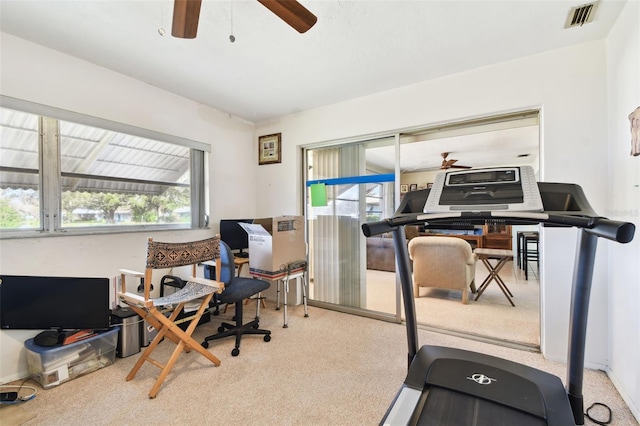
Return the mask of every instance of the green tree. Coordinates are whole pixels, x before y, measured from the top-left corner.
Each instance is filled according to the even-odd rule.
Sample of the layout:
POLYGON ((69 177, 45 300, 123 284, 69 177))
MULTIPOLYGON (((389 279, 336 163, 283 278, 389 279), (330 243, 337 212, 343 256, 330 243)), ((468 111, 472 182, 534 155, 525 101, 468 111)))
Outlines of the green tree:
POLYGON ((73 211, 79 208, 88 208, 87 206, 91 204, 92 195, 86 192, 67 191, 63 192, 61 201, 63 212, 63 218, 66 218, 66 221, 70 223, 73 222, 73 211))
POLYGON ((161 221, 163 220, 169 222, 173 221, 171 215, 177 208, 189 206, 190 204, 190 193, 188 188, 176 187, 171 187, 161 194, 151 198, 150 205, 156 210, 158 219, 161 221))
POLYGON ((96 194, 92 194, 92 208, 99 210, 103 213, 106 223, 111 224, 115 223, 115 213, 118 208, 126 203, 126 199, 124 194, 110 193, 100 193, 96 194))
POLYGON ((132 214, 133 221, 141 223, 150 221, 150 219, 148 211, 150 207, 150 201, 148 196, 144 195, 135 195, 128 198, 127 205, 130 210, 131 210, 132 214))
POLYGON ((20 213, 10 205, 8 201, 4 199, 0 199, 0 228, 15 228, 19 227, 22 223, 22 219, 20 213))

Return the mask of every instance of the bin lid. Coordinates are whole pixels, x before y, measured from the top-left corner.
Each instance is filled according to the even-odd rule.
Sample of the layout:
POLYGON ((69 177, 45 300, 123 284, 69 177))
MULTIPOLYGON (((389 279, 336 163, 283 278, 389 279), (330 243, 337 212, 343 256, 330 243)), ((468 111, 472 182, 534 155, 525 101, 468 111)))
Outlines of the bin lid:
POLYGON ((121 318, 129 318, 137 315, 137 314, 132 308, 128 307, 119 307, 113 310, 112 309, 112 314, 114 317, 121 318))

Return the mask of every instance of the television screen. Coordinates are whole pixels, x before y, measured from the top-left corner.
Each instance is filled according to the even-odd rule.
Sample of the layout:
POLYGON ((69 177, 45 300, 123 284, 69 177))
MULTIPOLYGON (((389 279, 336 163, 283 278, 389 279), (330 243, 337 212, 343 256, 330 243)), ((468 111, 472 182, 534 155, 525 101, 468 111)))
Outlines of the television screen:
POLYGON ((82 329, 91 329, 95 330, 106 329, 110 328, 109 289, 109 278, 101 278, 40 277, 36 276, 22 276, 0 275, 0 328, 5 329, 77 330, 82 329))
POLYGON ((253 219, 224 219, 220 221, 220 238, 229 246, 231 250, 239 250, 242 254, 244 249, 248 249, 248 234, 239 224, 240 222, 247 223, 253 223, 253 219))

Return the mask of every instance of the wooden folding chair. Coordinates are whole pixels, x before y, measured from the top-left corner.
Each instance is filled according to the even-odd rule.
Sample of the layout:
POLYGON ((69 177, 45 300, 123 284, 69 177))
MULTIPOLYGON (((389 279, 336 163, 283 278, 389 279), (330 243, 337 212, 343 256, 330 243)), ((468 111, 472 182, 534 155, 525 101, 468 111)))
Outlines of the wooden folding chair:
POLYGON ((129 270, 120 270, 121 278, 121 290, 118 297, 159 332, 144 351, 126 378, 127 381, 132 380, 144 363, 148 362, 162 370, 149 394, 149 398, 155 398, 160 388, 182 351, 189 352, 192 348, 204 356, 217 366, 220 365, 220 360, 199 344, 191 336, 200 319, 205 312, 215 292, 221 293, 225 285, 218 281, 196 277, 196 268, 199 263, 214 260, 219 263, 220 259, 220 237, 216 236, 208 239, 193 242, 175 243, 156 242, 150 237, 148 242, 146 268, 144 274, 129 270), (188 279, 186 285, 172 294, 151 300, 150 295, 153 270, 178 267, 192 265, 192 277, 188 279), (177 345, 169 359, 164 365, 153 359, 151 355, 163 338, 167 338, 177 345), (125 277, 131 275, 144 279, 144 296, 127 292, 125 277), (198 309, 178 322, 191 321, 184 332, 178 325, 177 318, 187 303, 194 301, 198 301, 198 309), (164 315, 167 311, 171 312, 169 316, 164 315))

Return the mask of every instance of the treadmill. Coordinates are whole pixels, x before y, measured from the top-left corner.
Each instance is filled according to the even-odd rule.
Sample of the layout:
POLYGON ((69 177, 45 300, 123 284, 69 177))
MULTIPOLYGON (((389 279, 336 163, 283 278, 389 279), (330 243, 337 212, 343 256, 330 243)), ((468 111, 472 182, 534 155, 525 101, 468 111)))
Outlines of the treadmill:
POLYGON ((597 215, 590 206, 580 186, 573 184, 535 182, 532 168, 516 167, 465 170, 439 173, 431 189, 407 192, 394 216, 383 221, 363 224, 362 229, 366 237, 391 232, 393 237, 406 317, 409 368, 406 379, 380 424, 389 425, 435 425, 439 426, 482 425, 584 425, 584 415, 582 388, 587 319, 594 261, 598 237, 627 244, 634 238, 635 224, 606 219, 597 215), (412 288, 412 275, 403 226, 415 225, 434 229, 494 223, 510 225, 539 224, 546 227, 574 227, 579 229, 571 296, 566 388, 558 377, 531 367, 480 353, 439 346, 418 346, 416 316, 412 288))

